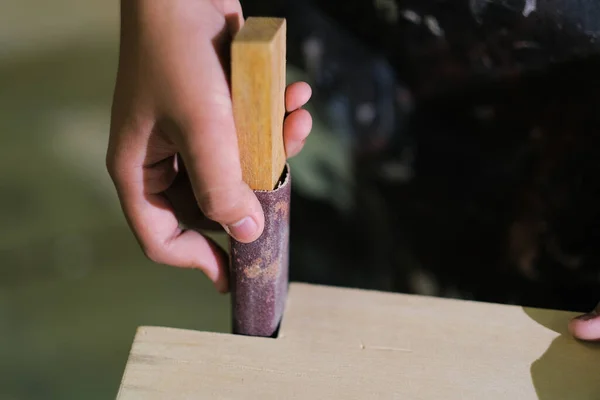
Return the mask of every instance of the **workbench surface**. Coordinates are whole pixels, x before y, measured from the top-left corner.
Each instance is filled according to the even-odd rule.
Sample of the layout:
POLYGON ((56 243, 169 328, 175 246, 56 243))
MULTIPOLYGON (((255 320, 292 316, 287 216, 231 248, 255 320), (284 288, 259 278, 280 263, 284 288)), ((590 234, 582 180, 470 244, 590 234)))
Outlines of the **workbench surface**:
POLYGON ((120 400, 146 399, 386 399, 514 399, 567 400, 600 399, 600 345, 577 342, 567 332, 567 323, 576 313, 456 300, 291 283, 286 311, 278 339, 260 338, 156 327, 140 327, 135 338, 118 396, 120 400))

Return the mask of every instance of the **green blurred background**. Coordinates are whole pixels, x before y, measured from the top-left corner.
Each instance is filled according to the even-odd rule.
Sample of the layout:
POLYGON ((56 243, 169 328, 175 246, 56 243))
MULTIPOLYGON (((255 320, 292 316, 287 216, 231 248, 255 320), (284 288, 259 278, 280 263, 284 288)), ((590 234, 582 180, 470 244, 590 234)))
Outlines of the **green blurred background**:
POLYGON ((145 259, 126 225, 104 163, 112 94, 118 51, 118 1, 38 0, 3 0, 0 4, 0 233, 0 399, 106 399, 115 397, 136 328, 141 325, 158 325, 226 332, 229 328, 229 297, 218 295, 200 271, 181 270, 153 264, 145 259))

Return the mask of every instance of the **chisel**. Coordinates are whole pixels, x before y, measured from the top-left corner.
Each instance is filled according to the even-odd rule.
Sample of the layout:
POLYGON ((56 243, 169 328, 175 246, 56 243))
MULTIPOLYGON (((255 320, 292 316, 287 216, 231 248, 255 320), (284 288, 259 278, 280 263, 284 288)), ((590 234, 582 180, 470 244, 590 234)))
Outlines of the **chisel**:
POLYGON ((290 195, 291 177, 283 140, 283 125, 285 113, 286 57, 286 20, 281 18, 249 17, 233 39, 231 47, 231 86, 234 118, 236 127, 243 179, 255 193, 263 208, 265 219, 264 232, 255 242, 244 244, 230 238, 230 281, 232 309, 232 328, 234 334, 269 337, 275 336, 284 310, 288 284, 289 228, 290 195))

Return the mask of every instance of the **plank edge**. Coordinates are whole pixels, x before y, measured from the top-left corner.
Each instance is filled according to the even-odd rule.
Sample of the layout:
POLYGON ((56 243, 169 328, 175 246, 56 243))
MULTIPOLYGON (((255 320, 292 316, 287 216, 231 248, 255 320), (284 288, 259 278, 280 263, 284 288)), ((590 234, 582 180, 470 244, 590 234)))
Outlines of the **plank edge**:
POLYGON ((289 286, 289 293, 288 298, 293 297, 295 292, 300 291, 312 291, 316 290, 339 294, 346 294, 351 293, 371 295, 377 295, 389 297, 402 298, 414 301, 420 301, 421 300, 434 302, 438 304, 445 303, 452 303, 476 305, 483 307, 499 307, 509 309, 525 309, 578 315, 582 313, 572 310, 561 310, 549 308, 537 307, 533 307, 517 304, 509 304, 465 299, 441 297, 435 296, 407 293, 389 292, 370 289, 342 287, 324 285, 299 282, 291 282, 289 286))

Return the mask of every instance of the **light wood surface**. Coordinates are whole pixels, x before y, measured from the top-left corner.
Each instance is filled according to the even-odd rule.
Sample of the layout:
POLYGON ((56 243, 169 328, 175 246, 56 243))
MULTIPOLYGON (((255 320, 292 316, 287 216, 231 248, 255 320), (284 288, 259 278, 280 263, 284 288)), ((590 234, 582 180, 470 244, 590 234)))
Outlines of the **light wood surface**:
POLYGON ((279 338, 271 339, 145 326, 138 330, 125 371, 118 398, 122 400, 147 399, 396 399, 418 400, 431 399, 453 400, 457 399, 582 400, 600 399, 600 346, 576 342, 566 331, 566 323, 575 313, 445 299, 298 284, 292 284, 279 338))
POLYGON ((243 177, 244 181, 254 190, 271 190, 275 188, 283 171, 286 159, 283 137, 283 123, 285 111, 286 33, 286 20, 281 18, 249 17, 233 40, 231 52, 232 69, 231 73, 233 110, 237 133, 243 177))

